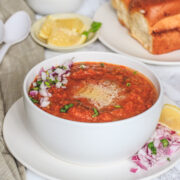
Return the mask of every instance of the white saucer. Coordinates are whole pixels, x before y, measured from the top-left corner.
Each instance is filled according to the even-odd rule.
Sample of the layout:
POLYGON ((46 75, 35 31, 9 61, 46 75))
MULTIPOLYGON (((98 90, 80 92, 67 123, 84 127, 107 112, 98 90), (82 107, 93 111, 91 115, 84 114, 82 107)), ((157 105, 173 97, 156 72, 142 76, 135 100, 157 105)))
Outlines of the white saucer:
MULTIPOLYGON (((49 179, 58 180, 90 180, 122 180, 149 179, 158 176, 172 168, 178 160, 180 156, 180 151, 175 154, 171 161, 162 166, 153 168, 148 171, 139 170, 135 175, 129 171, 131 167, 135 167, 133 163, 129 160, 125 160, 117 163, 108 164, 99 166, 82 166, 65 162, 55 158, 43 149, 32 137, 27 130, 24 123, 26 121, 26 117, 24 113, 23 99, 21 98, 11 107, 6 116, 3 128, 3 132, 4 138, 8 148, 15 158, 21 162, 26 167, 39 175, 49 179)), ((170 103, 172 102, 166 99, 166 103, 170 103)))
POLYGON ((102 22, 102 26, 99 35, 99 39, 101 42, 112 50, 119 53, 130 56, 133 58, 148 64, 167 65, 180 65, 180 50, 173 51, 173 52, 161 55, 153 55, 151 54, 138 43, 135 39, 130 36, 127 29, 119 23, 116 13, 116 12, 112 7, 110 3, 109 2, 104 4, 97 10, 97 11, 93 20, 102 22))

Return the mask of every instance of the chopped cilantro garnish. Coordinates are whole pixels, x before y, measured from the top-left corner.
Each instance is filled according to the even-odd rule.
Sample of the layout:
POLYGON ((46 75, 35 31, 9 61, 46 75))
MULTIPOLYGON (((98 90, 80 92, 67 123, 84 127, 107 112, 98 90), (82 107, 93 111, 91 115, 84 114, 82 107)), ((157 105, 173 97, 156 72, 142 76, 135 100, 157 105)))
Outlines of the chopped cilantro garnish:
POLYGON ((171 161, 169 157, 168 156, 167 161, 171 161))
POLYGON ((162 142, 163 147, 167 147, 169 144, 168 140, 166 139, 161 139, 161 144, 162 142))
POLYGON ((36 82, 39 87, 42 83, 42 81, 38 81, 36 82))
POLYGON ((52 86, 52 84, 56 84, 55 79, 54 81, 51 79, 49 79, 49 82, 52 86))
POLYGON ((66 70, 67 68, 68 67, 61 65, 63 66, 59 66, 60 69, 66 70))
POLYGON ((70 108, 74 106, 74 104, 70 103, 71 104, 64 105, 60 110, 60 112, 66 113, 70 108))
POLYGON ((154 146, 154 142, 150 142, 148 145, 148 147, 151 151, 152 154, 156 155, 157 153, 156 147, 154 146))
POLYGON ((131 83, 127 82, 129 83, 126 83, 126 85, 127 87, 131 86, 131 83))
POLYGON ((99 113, 97 109, 95 108, 93 108, 94 114, 93 113, 92 117, 95 117, 99 115, 99 113))
POLYGON ((48 87, 51 87, 49 82, 45 81, 45 85, 48 87))
POLYGON ((104 67, 104 63, 100 63, 101 67, 104 67))
POLYGON ((33 103, 38 103, 38 100, 35 99, 31 97, 30 98, 33 103))
POLYGON ((31 89, 35 90, 39 90, 39 87, 34 87, 31 89))
POLYGON ((120 105, 116 105, 113 107, 118 108, 122 108, 122 106, 120 105))
POLYGON ((97 22, 93 21, 89 30, 88 31, 84 31, 82 34, 86 36, 88 39, 88 37, 90 33, 94 33, 98 31, 102 25, 102 23, 101 22, 97 22))
POLYGON ((133 74, 136 75, 137 73, 137 71, 134 71, 133 74))
POLYGON ((58 79, 56 77, 54 83, 55 81, 55 85, 58 81, 58 79))

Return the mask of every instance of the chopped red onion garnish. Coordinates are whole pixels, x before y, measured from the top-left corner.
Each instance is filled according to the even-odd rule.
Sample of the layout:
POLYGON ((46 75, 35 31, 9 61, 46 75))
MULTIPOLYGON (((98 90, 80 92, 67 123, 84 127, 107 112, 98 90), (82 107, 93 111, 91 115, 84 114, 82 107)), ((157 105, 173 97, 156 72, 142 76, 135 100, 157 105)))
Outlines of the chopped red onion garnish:
POLYGON ((59 88, 63 85, 62 84, 61 82, 57 82, 56 85, 57 88, 59 88))
MULTIPOLYGON (((156 129, 153 135, 150 139, 135 155, 131 157, 131 159, 136 165, 142 169, 147 170, 152 167, 156 165, 160 165, 168 161, 170 161, 170 157, 176 152, 179 150, 180 150, 180 136, 178 136, 175 132, 164 126, 160 124, 158 124, 156 129)), ((130 171, 132 172, 132 168, 130 171)))
MULTIPOLYGON (((72 59, 68 61, 67 61, 62 65, 55 67, 53 66, 49 69, 45 71, 44 68, 41 68, 39 73, 37 77, 37 81, 35 82, 33 82, 33 86, 32 90, 29 91, 29 95, 31 98, 37 96, 39 93, 41 97, 39 102, 41 107, 47 107, 50 103, 49 98, 53 95, 47 91, 53 86, 54 86, 57 88, 66 88, 66 85, 68 82, 67 78, 70 74, 70 68, 71 68, 73 63, 72 59)), ((38 102, 36 99, 33 101, 38 102)))
POLYGON ((65 70, 58 68, 54 71, 54 72, 58 74, 60 76, 64 74, 65 72, 65 70))
POLYGON ((37 84, 36 82, 33 82, 33 85, 34 87, 38 85, 37 84))
POLYGON ((42 80, 45 81, 47 77, 45 72, 42 72, 41 75, 42 80))
POLYGON ((42 67, 39 72, 39 76, 41 76, 41 73, 45 71, 43 67, 42 67))
POLYGON ((48 97, 48 91, 45 89, 40 89, 39 93, 40 93, 41 96, 48 97))
POLYGON ((132 173, 136 173, 138 169, 139 168, 132 168, 130 170, 132 173))
POLYGON ((43 98, 41 98, 40 102, 40 106, 43 107, 47 107, 50 103, 51 102, 47 100, 49 99, 43 98))
POLYGON ((38 95, 38 91, 34 90, 33 90, 29 92, 30 96, 32 96, 33 97, 38 95))

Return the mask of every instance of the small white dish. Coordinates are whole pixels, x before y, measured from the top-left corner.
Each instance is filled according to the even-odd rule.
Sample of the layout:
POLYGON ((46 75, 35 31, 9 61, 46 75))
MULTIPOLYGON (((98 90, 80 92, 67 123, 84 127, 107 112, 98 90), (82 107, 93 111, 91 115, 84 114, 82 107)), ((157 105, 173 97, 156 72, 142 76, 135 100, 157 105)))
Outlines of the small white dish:
POLYGON ((149 64, 164 65, 180 65, 180 50, 177 50, 170 53, 159 55, 153 55, 151 54, 138 43, 135 39, 130 36, 127 29, 119 23, 116 13, 116 12, 112 7, 110 3, 109 2, 104 4, 96 11, 95 18, 94 16, 95 21, 101 21, 103 25, 100 31, 99 36, 99 40, 105 45, 112 50, 121 54, 123 54, 130 57, 149 64))
MULTIPOLYGON (((93 37, 88 40, 84 43, 79 45, 67 47, 63 47, 51 45, 49 45, 38 38, 38 33, 41 27, 41 26, 44 22, 46 18, 47 17, 43 17, 35 22, 32 26, 31 31, 31 35, 34 40, 39 44, 44 47, 55 51, 71 51, 76 50, 80 48, 82 48, 92 43, 96 40, 97 40, 99 32, 94 33, 93 37)), ((90 18, 82 15, 76 14, 53 14, 52 16, 55 18, 59 19, 68 18, 77 18, 81 19, 88 29, 90 28, 91 24, 94 21, 90 18)))
POLYGON ((26 0, 28 4, 36 13, 40 14, 44 14, 61 13, 67 13, 76 11, 82 4, 83 2, 83 0, 51 0, 26 0))
MULTIPOLYGON (((57 159, 43 149, 33 138, 26 128, 24 122, 26 118, 24 111, 23 99, 21 98, 11 107, 7 114, 5 118, 3 129, 3 133, 6 144, 9 150, 14 156, 20 162, 29 169, 41 176, 48 179, 55 180, 89 180, 119 180, 121 179, 126 180, 149 179, 154 178, 168 171, 179 161, 180 157, 180 150, 172 157, 170 162, 168 161, 164 165, 153 168, 147 171, 140 170, 134 174, 129 171, 131 167, 134 167, 134 162, 133 164, 130 160, 126 160, 114 163, 100 165, 98 166, 82 166, 75 164, 73 164, 57 159), (18 138, 18 141, 13 141, 18 138)), ((165 103, 169 103, 174 104, 173 102, 166 98, 165 99, 165 103)))

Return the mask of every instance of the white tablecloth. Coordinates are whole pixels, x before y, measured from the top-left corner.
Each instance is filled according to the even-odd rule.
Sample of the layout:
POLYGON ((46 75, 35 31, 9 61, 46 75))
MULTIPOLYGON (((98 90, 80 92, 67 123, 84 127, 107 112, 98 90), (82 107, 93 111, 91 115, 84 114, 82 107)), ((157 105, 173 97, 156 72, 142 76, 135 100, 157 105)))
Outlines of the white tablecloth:
MULTIPOLYGON (((152 70, 156 72, 164 83, 163 82, 165 89, 165 93, 180 106, 180 66, 169 66, 171 67, 166 66, 162 66, 148 65, 152 70)), ((85 0, 81 7, 77 13, 78 13, 92 17, 99 6, 105 2, 109 1, 107 0, 85 0)), ((153 179, 154 180, 180 180, 180 163, 179 163, 172 169, 166 173, 157 178, 153 179)), ((80 50, 81 51, 100 51, 113 52, 107 48, 102 44, 98 41, 96 41, 96 42, 80 50)), ((46 179, 42 178, 28 170, 27 171, 27 180, 44 180, 46 179)), ((46 58, 52 57, 58 55, 59 55, 64 53, 55 52, 47 50, 46 51, 46 58)))

